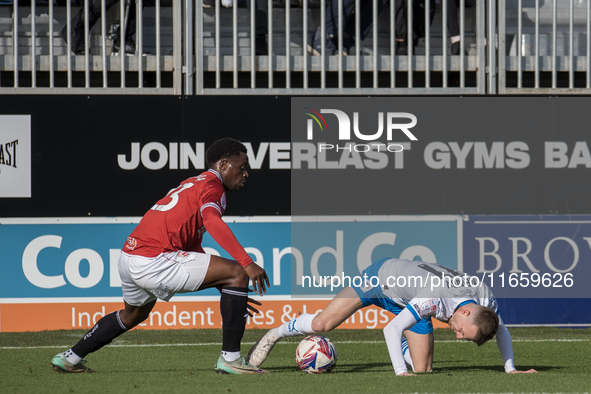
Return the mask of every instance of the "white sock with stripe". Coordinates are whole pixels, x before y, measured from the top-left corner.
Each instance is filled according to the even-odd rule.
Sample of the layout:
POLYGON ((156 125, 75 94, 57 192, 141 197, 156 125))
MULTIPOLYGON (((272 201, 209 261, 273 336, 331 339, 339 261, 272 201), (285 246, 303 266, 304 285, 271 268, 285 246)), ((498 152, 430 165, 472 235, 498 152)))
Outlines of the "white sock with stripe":
POLYGON ((234 352, 222 351, 221 354, 224 359, 229 362, 232 362, 238 360, 241 356, 241 352, 239 351, 234 352))
POLYGON ((65 357, 68 362, 73 365, 75 365, 81 362, 82 360, 82 358, 75 354, 72 350, 73 349, 70 349, 65 352, 65 357))
POLYGON ((281 325, 278 329, 279 334, 280 338, 294 336, 302 335, 306 335, 315 333, 312 329, 312 322, 316 315, 317 314, 311 314, 305 313, 281 325))

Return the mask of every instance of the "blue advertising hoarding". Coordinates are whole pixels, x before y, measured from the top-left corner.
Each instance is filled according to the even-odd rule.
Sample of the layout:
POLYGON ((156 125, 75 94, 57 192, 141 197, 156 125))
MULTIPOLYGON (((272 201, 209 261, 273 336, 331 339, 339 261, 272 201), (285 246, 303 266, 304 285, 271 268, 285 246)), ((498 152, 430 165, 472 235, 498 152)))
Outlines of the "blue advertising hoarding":
POLYGON ((461 216, 453 215, 426 216, 337 216, 313 217, 305 216, 293 218, 291 235, 292 247, 298 250, 301 254, 292 267, 292 294, 300 296, 314 295, 332 297, 345 285, 349 285, 366 268, 376 261, 389 257, 430 262, 456 269, 462 254, 461 239, 461 216))
MULTIPOLYGON (((305 287, 303 277, 344 275, 354 277, 371 263, 385 257, 416 259, 433 262, 477 276, 490 286, 497 297, 503 319, 509 325, 528 325, 587 326, 591 323, 591 308, 588 303, 590 289, 586 284, 591 264, 591 217, 587 216, 440 216, 263 217, 225 217, 231 229, 256 262, 265 268, 272 283, 266 300, 313 299, 330 297, 339 290, 339 286, 305 287)), ((135 227, 141 218, 1 219, 0 233, 0 304, 62 302, 121 302, 121 295, 117 263, 122 243, 135 227)), ((177 300, 210 300, 219 294, 214 288, 200 292, 176 295, 177 300)), ((230 257, 206 234, 203 244, 207 252, 230 257)))
POLYGON ((591 322, 591 288, 588 283, 591 273, 591 216, 552 215, 548 216, 468 216, 464 217, 463 234, 464 257, 462 270, 483 280, 493 291, 498 300, 502 316, 506 323, 513 324, 572 326, 589 326, 591 322))
MULTIPOLYGON (((302 279, 292 276, 294 272, 303 275, 312 275, 316 272, 323 275, 335 275, 335 265, 343 263, 347 274, 357 275, 374 261, 384 257, 418 258, 456 268, 460 249, 458 230, 461 216, 447 216, 371 217, 298 218, 295 224, 290 217, 226 217, 225 221, 256 263, 264 267, 271 281, 268 296, 289 296, 302 293, 293 286, 302 279), (302 235, 313 238, 311 242, 303 242, 302 235), (307 230, 303 233, 299 231, 302 225, 307 230)), ((92 298, 121 298, 121 291, 117 263, 123 242, 139 222, 139 217, 132 218, 2 219, 0 229, 0 300, 70 299, 81 300, 92 298)), ((206 252, 231 257, 208 235, 204 235, 203 245, 206 252)), ((192 297, 219 295, 215 288, 196 293, 180 294, 175 297, 192 297)))
MULTIPOLYGON (((121 297, 121 288, 117 266, 118 259, 123 243, 139 222, 139 218, 3 219, 0 228, 0 299, 29 298, 67 298, 82 299, 90 297, 121 297)), ((236 236, 258 264, 265 266, 271 278, 274 269, 279 272, 280 266, 272 267, 273 249, 282 250, 289 246, 289 218, 230 218, 225 219, 236 236)), ((203 247, 209 253, 230 257, 209 235, 204 235, 203 247)), ((283 288, 277 279, 268 294, 286 294, 289 287, 289 278, 285 278, 283 288)), ((197 293, 201 296, 219 295, 216 289, 210 289, 197 293)), ((289 259, 286 260, 284 271, 289 275, 289 259)), ((179 294, 178 297, 187 297, 195 294, 179 294)))

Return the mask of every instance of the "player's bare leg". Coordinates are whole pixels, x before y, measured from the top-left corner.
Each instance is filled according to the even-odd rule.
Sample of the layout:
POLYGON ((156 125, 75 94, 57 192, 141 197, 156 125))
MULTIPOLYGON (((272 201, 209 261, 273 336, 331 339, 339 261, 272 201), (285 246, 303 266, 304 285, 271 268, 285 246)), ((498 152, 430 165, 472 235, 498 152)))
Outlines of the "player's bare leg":
POLYGON ((133 306, 124 301, 125 309, 120 311, 120 318, 123 324, 129 329, 133 328, 141 323, 148 318, 150 313, 155 305, 156 301, 155 300, 145 305, 141 306, 133 306))
POLYGON ((235 261, 212 255, 207 273, 199 289, 200 290, 213 287, 227 286, 232 287, 248 287, 248 277, 242 267, 235 261))
POLYGON ((236 374, 263 373, 267 372, 247 363, 245 358, 240 355, 240 344, 244 333, 247 313, 248 287, 249 278, 244 269, 237 262, 216 256, 211 256, 208 270, 200 289, 215 287, 221 290, 220 308, 222 316, 223 328, 222 354, 218 360, 215 370, 221 374, 236 374))
POLYGON ((317 315, 311 314, 303 314, 276 328, 269 330, 249 351, 247 361, 253 365, 258 367, 265 361, 275 344, 284 337, 313 334, 313 333, 330 331, 338 326, 359 309, 363 307, 362 301, 352 287, 346 287, 332 300, 322 312, 317 315))
POLYGON ((352 287, 346 287, 337 294, 337 295, 327 306, 322 312, 315 316, 312 322, 312 328, 313 332, 327 332, 336 328, 357 311, 363 307, 362 301, 352 287))
POLYGON ((416 372, 428 372, 432 371, 433 356, 434 350, 434 337, 433 333, 427 334, 420 334, 407 330, 403 332, 407 340, 411 358, 413 370, 416 372))

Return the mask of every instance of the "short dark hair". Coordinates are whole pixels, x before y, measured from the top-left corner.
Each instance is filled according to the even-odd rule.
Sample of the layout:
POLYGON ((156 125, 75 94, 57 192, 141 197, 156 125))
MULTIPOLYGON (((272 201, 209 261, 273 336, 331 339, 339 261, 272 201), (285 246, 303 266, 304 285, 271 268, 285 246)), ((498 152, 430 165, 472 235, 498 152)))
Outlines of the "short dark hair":
POLYGON ((231 159, 240 156, 241 152, 247 153, 247 148, 240 141, 230 138, 222 138, 212 143, 207 150, 206 155, 206 160, 209 167, 211 167, 220 160, 225 159, 231 159))
POLYGON ((496 313, 492 309, 482 306, 480 306, 474 316, 473 322, 478 328, 478 330, 474 342, 479 346, 480 346, 488 341, 493 338, 498 330, 499 324, 499 319, 496 313))

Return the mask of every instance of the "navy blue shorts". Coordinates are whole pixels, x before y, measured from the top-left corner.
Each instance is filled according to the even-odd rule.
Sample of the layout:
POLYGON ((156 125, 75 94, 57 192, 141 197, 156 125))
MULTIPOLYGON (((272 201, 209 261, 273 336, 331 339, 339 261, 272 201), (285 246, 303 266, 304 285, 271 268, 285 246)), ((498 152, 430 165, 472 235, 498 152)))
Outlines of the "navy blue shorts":
MULTIPOLYGON (((381 286, 372 287, 365 292, 359 287, 353 286, 354 289, 361 300, 364 307, 371 305, 375 305, 381 308, 391 312, 397 315, 404 309, 389 298, 383 294, 381 286)), ((420 320, 412 327, 409 330, 418 334, 429 334, 433 332, 433 327, 430 316, 420 320)), ((363 278, 366 274, 368 278, 374 277, 378 278, 378 272, 383 264, 391 258, 385 258, 374 263, 363 271, 361 275, 363 278)))

